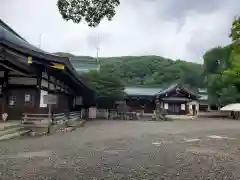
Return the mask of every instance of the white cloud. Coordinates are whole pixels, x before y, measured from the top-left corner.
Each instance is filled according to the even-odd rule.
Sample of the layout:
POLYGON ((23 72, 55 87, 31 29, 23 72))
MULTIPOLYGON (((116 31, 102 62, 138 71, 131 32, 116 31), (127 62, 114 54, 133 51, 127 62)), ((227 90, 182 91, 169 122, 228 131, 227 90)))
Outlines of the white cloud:
POLYGON ((35 45, 39 45, 40 34, 43 34, 42 48, 47 51, 52 52, 57 52, 61 51, 70 52, 81 55, 85 55, 96 56, 97 37, 99 36, 100 46, 100 56, 150 55, 158 55, 176 59, 185 59, 191 61, 197 61, 199 62, 204 51, 214 46, 223 45, 229 43, 228 33, 231 26, 231 21, 235 14, 240 12, 240 7, 237 7, 237 0, 213 0, 208 6, 206 0, 201 1, 197 0, 181 0, 182 4, 177 0, 166 0, 158 1, 154 0, 150 1, 146 0, 121 0, 121 7, 118 7, 116 15, 112 22, 103 21, 99 27, 95 29, 87 27, 86 23, 76 24, 62 20, 60 15, 56 6, 56 1, 42 0, 1 0, 0 5, 0 18, 11 26, 15 30, 31 43, 35 45))

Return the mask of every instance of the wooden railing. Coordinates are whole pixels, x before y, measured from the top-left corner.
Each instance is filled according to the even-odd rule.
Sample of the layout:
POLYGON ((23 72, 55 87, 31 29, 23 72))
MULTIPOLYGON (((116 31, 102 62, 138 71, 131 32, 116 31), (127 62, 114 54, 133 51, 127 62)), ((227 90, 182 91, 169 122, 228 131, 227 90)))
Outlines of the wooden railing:
POLYGON ((36 121, 40 122, 45 121, 51 122, 52 120, 49 116, 48 114, 37 114, 33 113, 35 114, 27 113, 23 113, 23 122, 32 122, 36 121))
POLYGON ((80 111, 73 111, 75 112, 70 112, 69 117, 68 119, 71 120, 75 121, 76 120, 81 120, 82 118, 82 112, 80 111))
POLYGON ((22 116, 23 122, 53 122, 51 121, 58 122, 62 122, 70 120, 81 120, 83 116, 83 112, 81 111, 73 111, 75 112, 65 113, 56 113, 49 116, 49 114, 43 114, 27 113, 23 113, 23 118, 22 116))
POLYGON ((53 121, 58 122, 63 121, 67 121, 67 115, 66 117, 65 113, 57 113, 52 115, 54 116, 52 117, 53 121))

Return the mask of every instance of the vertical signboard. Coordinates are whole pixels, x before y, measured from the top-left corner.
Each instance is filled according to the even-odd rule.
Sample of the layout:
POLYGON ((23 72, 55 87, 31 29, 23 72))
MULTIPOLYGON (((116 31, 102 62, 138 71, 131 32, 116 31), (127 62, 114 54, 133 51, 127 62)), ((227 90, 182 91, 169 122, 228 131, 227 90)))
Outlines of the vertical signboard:
POLYGON ((48 92, 43 90, 41 90, 40 99, 40 107, 47 107, 47 104, 44 103, 44 96, 48 94, 48 92))

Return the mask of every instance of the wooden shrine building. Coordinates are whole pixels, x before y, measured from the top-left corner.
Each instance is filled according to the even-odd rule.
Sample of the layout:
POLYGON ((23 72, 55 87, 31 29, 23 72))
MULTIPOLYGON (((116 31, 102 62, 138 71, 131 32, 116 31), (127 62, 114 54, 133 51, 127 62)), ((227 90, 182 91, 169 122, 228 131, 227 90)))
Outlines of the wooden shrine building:
POLYGON ((199 110, 199 106, 198 95, 192 92, 188 89, 179 84, 174 84, 176 85, 172 85, 156 94, 156 110, 159 110, 167 113, 168 114, 185 115, 187 114, 196 115, 199 110))
POLYGON ((199 109, 199 102, 198 98, 199 98, 198 94, 192 92, 188 89, 179 84, 175 84, 170 86, 166 88, 162 88, 158 87, 159 88, 133 87, 126 87, 125 90, 126 95, 127 93, 125 100, 128 106, 130 107, 131 111, 144 111, 144 113, 153 113, 154 110, 156 110, 167 113, 168 114, 175 114, 179 115, 192 114, 192 115, 197 113, 199 109))
POLYGON ((72 66, 67 57, 61 57, 46 52, 34 46, 29 43, 14 31, 0 19, 0 114, 7 113, 10 120, 20 120, 23 113, 48 113, 48 105, 43 103, 43 96, 49 94, 53 95, 57 97, 57 103, 52 108, 53 113, 68 112, 81 107, 89 107, 94 104, 94 91, 89 88, 72 66))
POLYGON ((162 88, 156 87, 144 87, 138 86, 140 87, 126 87, 124 91, 125 91, 126 96, 125 99, 126 103, 130 108, 131 111, 140 111, 146 113, 153 113, 153 112, 155 109, 155 104, 156 94, 162 90, 162 88))

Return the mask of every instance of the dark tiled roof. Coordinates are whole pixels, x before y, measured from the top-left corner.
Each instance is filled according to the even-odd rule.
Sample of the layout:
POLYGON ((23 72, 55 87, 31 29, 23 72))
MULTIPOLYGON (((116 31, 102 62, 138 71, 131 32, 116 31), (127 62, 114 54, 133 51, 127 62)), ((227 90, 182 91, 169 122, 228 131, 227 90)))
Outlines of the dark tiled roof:
POLYGON ((82 86, 83 85, 88 88, 85 83, 84 85, 82 79, 80 76, 75 70, 72 66, 70 62, 68 57, 63 57, 55 55, 52 54, 42 50, 29 43, 13 30, 6 24, 1 20, 0 21, 0 44, 7 46, 7 47, 28 55, 42 59, 48 61, 59 63, 63 63, 66 67, 73 75, 79 82, 82 86))
POLYGON ((180 88, 185 91, 194 96, 198 97, 198 95, 190 90, 188 89, 190 88, 185 88, 184 85, 176 84, 172 84, 174 85, 170 85, 167 89, 165 89, 156 94, 159 96, 160 96, 173 91, 177 88, 180 88))
POLYGON ((167 86, 165 85, 161 87, 162 86, 154 87, 145 87, 147 86, 140 87, 134 86, 136 87, 125 87, 125 93, 130 96, 158 96, 165 95, 165 94, 173 91, 177 88, 179 87, 180 88, 192 95, 194 96, 198 96, 198 95, 190 90, 188 90, 190 89, 183 86, 185 85, 176 84, 172 84, 174 85, 167 86))
POLYGON ((127 95, 132 96, 154 96, 162 90, 162 88, 156 87, 125 87, 125 90, 124 90, 127 95))
POLYGON ((169 101, 190 101, 192 100, 188 98, 178 97, 164 97, 166 98, 162 98, 162 100, 169 101))
POLYGON ((48 60, 64 63, 64 62, 67 58, 54 55, 50 53, 44 51, 40 49, 29 43, 25 40, 19 35, 11 29, 9 29, 9 25, 8 27, 3 21, 0 21, 0 43, 5 45, 9 47, 17 50, 23 53, 29 54, 29 55, 48 60))
POLYGON ((18 37, 25 41, 27 41, 23 38, 17 33, 9 26, 0 19, 0 26, 5 28, 5 29, 9 31, 18 37))

